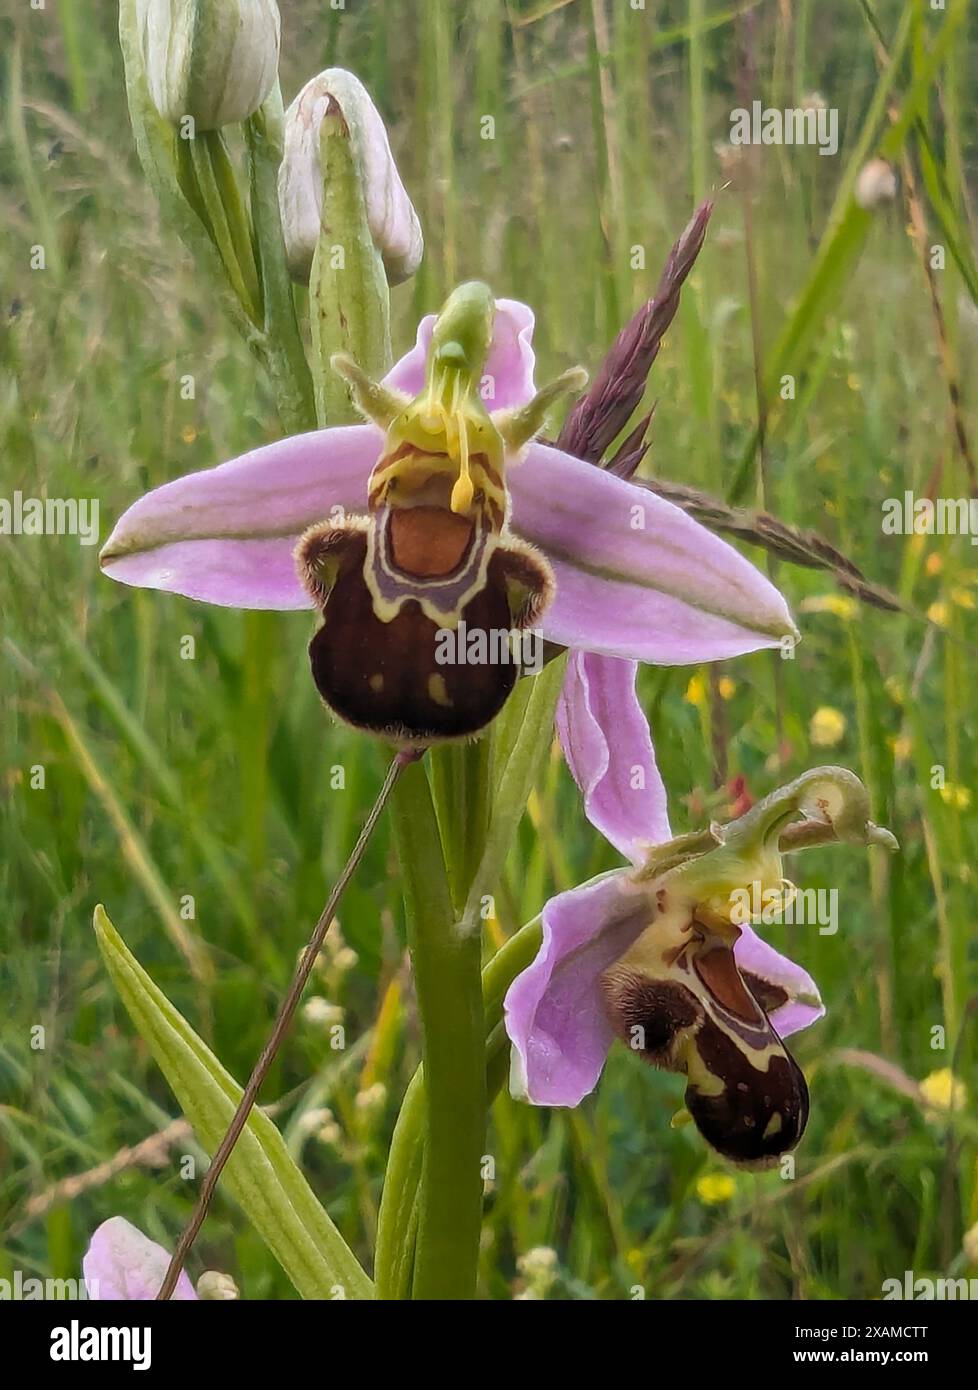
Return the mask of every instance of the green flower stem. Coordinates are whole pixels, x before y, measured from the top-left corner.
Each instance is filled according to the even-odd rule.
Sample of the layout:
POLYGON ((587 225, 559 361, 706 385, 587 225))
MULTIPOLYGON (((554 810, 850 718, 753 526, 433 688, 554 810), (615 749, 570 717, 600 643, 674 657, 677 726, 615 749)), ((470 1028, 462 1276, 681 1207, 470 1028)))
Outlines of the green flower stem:
POLYGON ((486 1118, 483 999, 481 985, 481 933, 457 930, 436 818, 425 769, 419 761, 405 769, 393 799, 393 822, 403 878, 408 931, 423 1035, 425 1143, 413 1281, 415 1299, 472 1299, 476 1287, 482 1202, 481 1159, 484 1151, 486 1118))
MULTIPOLYGON (((566 665, 566 655, 559 656, 538 677, 521 681, 487 738, 471 748, 436 751, 431 765, 438 806, 438 821, 433 815, 427 784, 417 786, 428 818, 428 848, 444 900, 441 911, 451 912, 451 900, 466 900, 462 919, 468 936, 480 940, 481 898, 493 888, 551 740, 555 708, 566 665), (460 831, 458 816, 463 812, 477 818, 478 836, 460 831), (447 875, 439 844, 439 827, 449 863, 447 875)), ((417 1196, 421 1182, 421 1153, 427 1101, 420 1068, 405 1096, 392 1142, 379 1217, 375 1263, 379 1297, 401 1299, 411 1296, 415 1225, 424 1236, 424 1216, 419 1221, 417 1196)), ((539 925, 532 924, 514 937, 487 965, 483 978, 485 1030, 497 1028, 502 1016, 502 1000, 510 981, 531 961, 539 945, 539 925)), ((424 870, 416 870, 420 894, 425 892, 424 870)), ((493 1056, 506 1056, 504 1036, 493 1056)), ((485 1048, 485 1031, 479 1037, 480 1058, 485 1048)), ((406 775, 399 793, 406 802, 406 775)), ((404 863, 410 846, 400 849, 404 863)))
MULTIPOLYGON (((422 1178, 422 1156, 426 1103, 423 1068, 419 1067, 407 1089, 392 1139, 379 1216, 375 1263, 376 1296, 383 1300, 410 1298, 418 1216, 418 1196, 422 1178)), ((484 1058, 487 1106, 496 1097, 506 1077, 508 1058, 508 1039, 502 1024, 502 1003, 511 982, 533 961, 541 943, 541 921, 537 917, 512 937, 481 971, 485 1030, 484 1058)))

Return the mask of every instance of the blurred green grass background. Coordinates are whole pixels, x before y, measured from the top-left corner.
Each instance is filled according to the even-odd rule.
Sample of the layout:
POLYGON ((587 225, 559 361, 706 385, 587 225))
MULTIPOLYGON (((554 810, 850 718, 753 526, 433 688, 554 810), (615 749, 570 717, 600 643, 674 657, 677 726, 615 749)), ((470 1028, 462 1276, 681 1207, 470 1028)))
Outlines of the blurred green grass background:
MULTIPOLYGON (((729 813, 734 777, 756 797, 817 762, 838 761, 861 773, 902 851, 891 860, 823 851, 796 869, 800 884, 839 889, 838 935, 777 926, 771 936, 819 980, 829 1017, 795 1043, 812 1088, 812 1117, 793 1180, 723 1171, 691 1129, 670 1129, 683 1085, 616 1051, 596 1094, 574 1113, 534 1111, 502 1096, 493 1108, 481 1287, 489 1297, 544 1291, 553 1298, 691 1297, 878 1297, 885 1277, 968 1272, 961 1238, 978 1219, 974 689, 978 555, 965 538, 882 536, 881 501, 904 493, 966 497, 970 481, 949 413, 949 382, 964 386, 963 427, 973 443, 978 324, 973 268, 978 22, 966 11, 930 74, 927 57, 948 14, 914 4, 647 2, 643 11, 621 0, 388 0, 384 5, 287 0, 283 6, 283 96, 328 64, 353 68, 375 96, 426 233, 426 259, 414 282, 393 292, 396 351, 457 280, 477 276, 535 307, 541 380, 578 361, 594 366, 626 316, 652 292, 667 250, 701 197, 718 194, 710 234, 652 375, 653 441, 645 472, 742 500, 819 531, 917 616, 860 606, 824 572, 774 565, 805 635, 793 662, 767 652, 709 669, 646 670, 641 677, 677 831, 729 813), (956 245, 934 278, 947 330, 944 348, 904 194, 833 233, 833 201, 888 130, 898 129, 918 83, 906 145, 930 244, 956 245), (773 146, 736 161, 727 142, 734 105, 796 106, 814 92, 839 111, 840 154, 773 146), (777 363, 786 328, 796 399, 771 401, 761 468, 756 466, 756 365, 777 363), (960 1107, 926 1103, 915 1082, 953 1069, 960 1107), (522 1257, 541 1245, 557 1252, 552 1282, 522 1257), (903 54, 888 84, 878 37, 903 54)), ((196 1150, 184 1135, 127 1165, 125 1152, 175 1119, 174 1101, 114 997, 95 950, 90 913, 102 900, 133 951, 237 1077, 247 1077, 305 939, 383 775, 384 752, 327 720, 306 672, 310 614, 237 614, 111 584, 75 538, 1 538, 0 1273, 75 1275, 91 1230, 119 1212, 171 1247, 192 1203, 178 1157, 196 1150)), ((0 21, 4 134, 0 155, 0 425, 3 495, 99 498, 103 531, 145 489, 279 437, 271 392, 158 211, 132 151, 113 5, 59 0, 40 13, 12 3, 0 21), (29 248, 41 243, 48 266, 32 272, 29 248)), ((345 1236, 368 1258, 387 1141, 419 1049, 394 858, 383 826, 342 908, 341 935, 263 1093, 345 1236), (334 1051, 329 1027, 341 1017, 347 1047, 334 1051)), ((497 895, 496 940, 535 914, 549 895, 617 862, 588 824, 556 751, 530 805, 497 895)), ((232 1204, 219 1194, 190 1266, 231 1270, 247 1297, 293 1297, 287 1281, 232 1204)))

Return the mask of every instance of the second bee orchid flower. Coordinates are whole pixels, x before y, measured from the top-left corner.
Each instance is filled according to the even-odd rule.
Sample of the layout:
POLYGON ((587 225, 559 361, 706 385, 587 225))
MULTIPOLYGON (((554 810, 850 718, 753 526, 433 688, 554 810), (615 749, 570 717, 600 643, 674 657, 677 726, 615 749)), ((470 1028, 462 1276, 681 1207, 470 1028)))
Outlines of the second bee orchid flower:
MULTIPOLYGON (((686 1107, 708 1143, 723 1156, 745 1166, 765 1167, 798 1144, 807 1123, 809 1102, 805 1076, 781 1040, 817 1021, 825 1012, 816 985, 804 969, 774 949, 753 930, 744 902, 769 893, 793 892, 782 876, 782 851, 833 842, 897 847, 892 835, 869 820, 869 798, 861 782, 844 768, 816 768, 775 792, 738 819, 705 832, 670 840, 664 789, 640 729, 622 728, 610 737, 625 744, 617 758, 644 767, 650 793, 643 799, 611 784, 587 813, 631 859, 632 867, 611 872, 551 899, 542 910, 543 942, 534 962, 512 983, 505 1000, 506 1029, 512 1043, 513 1093, 537 1105, 575 1106, 595 1087, 616 1035, 652 1065, 686 1075, 686 1107)), ((597 736, 578 745, 576 775, 600 769, 606 756, 597 736)))

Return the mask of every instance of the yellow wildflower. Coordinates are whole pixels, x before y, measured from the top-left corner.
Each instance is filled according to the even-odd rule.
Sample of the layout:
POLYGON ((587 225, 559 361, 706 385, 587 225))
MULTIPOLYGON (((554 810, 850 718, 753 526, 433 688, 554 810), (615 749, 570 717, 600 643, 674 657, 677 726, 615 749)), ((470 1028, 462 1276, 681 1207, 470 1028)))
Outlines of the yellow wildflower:
POLYGON ((912 751, 912 741, 907 735, 901 735, 892 739, 890 744, 896 762, 902 762, 906 761, 910 758, 912 751))
POLYGON ((950 1068, 943 1068, 931 1073, 919 1083, 921 1095, 927 1105, 935 1110, 958 1111, 964 1107, 967 1095, 965 1085, 956 1078, 950 1068))
POLYGON ((960 810, 966 810, 970 807, 972 798, 970 790, 966 787, 953 783, 947 783, 938 789, 942 799, 946 804, 960 810))
POLYGON ((694 675, 689 681, 684 697, 686 701, 698 707, 702 707, 706 701, 706 689, 702 676, 694 675))
POLYGON ((831 613, 847 622, 854 619, 858 611, 858 604, 852 597, 836 593, 830 593, 822 595, 811 596, 803 600, 799 605, 800 611, 807 613, 831 613))
POLYGON ((830 748, 836 746, 844 737, 847 725, 846 717, 837 709, 827 706, 821 706, 814 714, 810 722, 809 733, 810 740, 813 746, 830 748))
POLYGON ((696 1185, 696 1192, 701 1201, 706 1205, 717 1205, 728 1201, 735 1195, 736 1185, 734 1178, 726 1174, 707 1174, 698 1179, 696 1185))

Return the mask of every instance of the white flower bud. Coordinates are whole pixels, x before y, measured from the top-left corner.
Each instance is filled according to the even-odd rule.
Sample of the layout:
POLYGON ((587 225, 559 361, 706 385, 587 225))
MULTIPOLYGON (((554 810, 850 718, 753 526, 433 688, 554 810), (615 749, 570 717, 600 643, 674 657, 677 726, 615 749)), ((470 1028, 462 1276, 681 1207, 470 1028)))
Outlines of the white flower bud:
POLYGON ((162 117, 176 125, 190 115, 197 131, 207 131, 240 122, 254 114, 269 95, 277 76, 280 41, 280 17, 276 0, 137 0, 138 29, 150 98, 162 117))
POLYGON ((238 1288, 233 1278, 229 1274, 218 1271, 209 1270, 202 1273, 197 1282, 196 1291, 199 1299, 204 1300, 222 1301, 237 1300, 240 1296, 238 1288))
POLYGON ((339 1006, 330 1002, 323 996, 313 995, 303 1004, 302 1013, 304 1020, 312 1026, 321 1027, 330 1027, 343 1022, 344 1010, 339 1006))
POLYGON ((881 202, 893 200, 897 191, 897 183, 895 173, 889 164, 883 159, 875 158, 862 167, 857 178, 855 189, 855 198, 858 205, 865 210, 874 210, 881 202))
POLYGON ((558 1257, 556 1251, 550 1247, 538 1246, 531 1249, 517 1258, 517 1266, 521 1273, 530 1280, 546 1279, 550 1277, 556 1272, 558 1265, 558 1257))
POLYGON ((352 948, 348 946, 343 946, 334 954, 333 963, 338 971, 345 972, 353 968, 357 965, 359 958, 358 953, 352 948))
POLYGON ((367 219, 374 245, 381 254, 390 285, 407 280, 416 271, 423 253, 423 238, 417 215, 400 179, 382 119, 362 83, 354 75, 340 68, 326 70, 305 85, 285 114, 284 155, 279 172, 279 201, 289 267, 293 277, 303 283, 309 280, 313 256, 320 235, 323 204, 323 180, 320 155, 320 130, 326 113, 339 113, 350 132, 354 155, 362 175, 367 219))
POLYGON ((377 1082, 358 1092, 355 1099, 356 1109, 361 1112, 375 1112, 383 1108, 387 1099, 387 1087, 381 1082, 377 1082))
POLYGON ((526 1283, 525 1289, 515 1297, 535 1301, 546 1297, 558 1277, 559 1265, 557 1253, 551 1247, 533 1247, 517 1259, 517 1268, 526 1283))
POLYGON ((327 1107, 320 1107, 311 1109, 303 1113, 299 1119, 298 1124, 303 1133, 311 1134, 326 1125, 333 1123, 334 1119, 332 1110, 327 1107))

